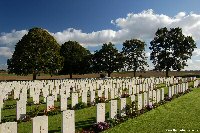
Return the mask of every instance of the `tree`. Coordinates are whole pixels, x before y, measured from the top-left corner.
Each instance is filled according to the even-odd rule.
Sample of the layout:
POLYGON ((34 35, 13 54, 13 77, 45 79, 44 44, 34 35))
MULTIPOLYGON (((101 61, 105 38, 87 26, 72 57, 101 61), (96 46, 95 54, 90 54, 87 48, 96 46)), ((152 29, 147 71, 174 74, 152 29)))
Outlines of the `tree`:
POLYGON ((108 73, 108 77, 110 77, 110 76, 113 71, 117 71, 123 67, 123 58, 122 54, 118 53, 118 51, 110 41, 108 44, 103 44, 102 48, 98 51, 95 51, 94 55, 93 56, 93 70, 96 72, 100 72, 104 71, 108 73))
POLYGON ((182 33, 182 29, 180 28, 171 28, 168 32, 168 30, 165 26, 165 28, 158 29, 153 40, 150 42, 151 46, 149 47, 152 51, 150 55, 150 60, 153 60, 153 64, 155 65, 155 70, 160 70, 158 71, 164 70, 166 71, 166 75, 168 78, 169 74, 168 73, 171 69, 179 71, 188 65, 186 63, 189 58, 191 58, 192 54, 192 53, 196 47, 196 43, 195 42, 191 36, 184 36, 182 33))
POLYGON ((12 58, 7 60, 9 74, 10 73, 14 73, 18 75, 24 75, 33 74, 33 80, 35 80, 37 75, 38 74, 42 71, 45 73, 50 73, 51 75, 55 73, 57 73, 57 71, 61 69, 62 61, 62 59, 59 54, 60 48, 60 46, 53 37, 46 30, 39 28, 33 28, 29 30, 28 34, 24 35, 20 41, 16 44, 14 54, 13 52, 12 58))
POLYGON ((141 71, 145 70, 144 66, 148 66, 147 62, 146 61, 147 57, 145 55, 145 46, 146 46, 145 42, 139 41, 141 40, 133 39, 131 40, 127 40, 123 43, 122 54, 124 55, 125 59, 125 67, 127 67, 127 70, 133 70, 134 74, 134 78, 136 75, 136 71, 139 70, 143 70, 141 71))
POLYGON ((70 78, 72 78, 72 74, 82 74, 90 72, 90 55, 91 57, 90 51, 81 46, 78 42, 74 41, 70 41, 63 43, 60 50, 60 54, 64 59, 64 66, 62 70, 61 71, 62 74, 70 74, 70 78))

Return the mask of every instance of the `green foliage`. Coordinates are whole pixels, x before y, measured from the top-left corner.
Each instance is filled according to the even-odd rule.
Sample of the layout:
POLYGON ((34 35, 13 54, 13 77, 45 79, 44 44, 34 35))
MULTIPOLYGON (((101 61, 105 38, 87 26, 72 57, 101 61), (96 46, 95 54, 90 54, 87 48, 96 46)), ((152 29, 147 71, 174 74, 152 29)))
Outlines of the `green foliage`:
POLYGON ((78 42, 74 41, 69 41, 62 44, 60 51, 60 55, 64 58, 64 66, 62 70, 61 71, 62 74, 70 74, 70 75, 72 79, 72 74, 82 74, 90 72, 90 64, 91 66, 90 60, 91 56, 90 51, 81 46, 78 42))
POLYGON ((184 36, 182 33, 182 29, 180 28, 171 28, 169 31, 166 27, 164 28, 158 29, 153 40, 150 42, 151 46, 149 47, 152 51, 150 56, 150 60, 153 60, 153 64, 155 65, 155 70, 160 70, 158 71, 165 70, 166 70, 166 76, 170 76, 168 74, 168 72, 170 69, 179 71, 188 65, 186 63, 189 58, 191 58, 192 54, 192 53, 196 47, 196 43, 195 42, 191 36, 184 36))
POLYGON ((87 104, 82 102, 77 103, 72 109, 75 110, 77 110, 82 109, 87 107, 87 104))
POLYGON ((52 74, 57 73, 57 71, 61 69, 61 65, 62 59, 59 54, 60 47, 59 45, 53 37, 46 30, 39 28, 33 28, 29 30, 28 34, 24 35, 20 41, 16 44, 14 54, 13 52, 12 58, 7 61, 9 74, 10 73, 14 73, 18 75, 23 75, 34 74, 35 77, 39 72, 43 71, 44 73, 48 73, 52 75, 52 74))
POLYGON ((106 72, 108 73, 108 77, 110 77, 110 75, 113 71, 117 71, 123 67, 123 58, 122 53, 121 55, 115 47, 114 49, 114 43, 113 45, 110 41, 108 44, 103 44, 102 48, 99 51, 95 51, 95 55, 94 53, 92 60, 93 64, 93 70, 96 72, 106 72))
POLYGON ((139 41, 141 40, 134 39, 130 40, 126 40, 123 44, 122 53, 124 55, 125 59, 125 67, 127 68, 124 68, 128 70, 132 70, 134 71, 134 75, 135 77, 135 73, 137 70, 141 70, 143 71, 146 69, 143 67, 148 66, 148 65, 146 61, 147 57, 145 55, 145 46, 146 46, 145 42, 139 41))
POLYGON ((31 108, 30 112, 26 113, 31 117, 35 117, 38 116, 39 112, 40 112, 40 108, 39 107, 41 106, 36 106, 32 108, 31 108))

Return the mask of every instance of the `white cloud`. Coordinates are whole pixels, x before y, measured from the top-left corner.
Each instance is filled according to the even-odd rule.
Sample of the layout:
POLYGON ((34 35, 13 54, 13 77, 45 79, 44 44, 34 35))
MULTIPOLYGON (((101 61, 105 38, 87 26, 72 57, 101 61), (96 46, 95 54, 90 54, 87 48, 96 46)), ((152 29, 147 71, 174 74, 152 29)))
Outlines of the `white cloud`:
POLYGON ((146 56, 149 57, 150 57, 150 52, 146 52, 146 56))
POLYGON ((111 20, 111 23, 115 25, 115 26, 119 28, 119 30, 115 31, 110 29, 93 32, 89 33, 85 33, 80 30, 78 30, 71 28, 65 30, 61 32, 53 33, 53 34, 58 41, 59 43, 63 43, 69 40, 75 40, 85 45, 96 45, 108 42, 118 43, 122 43, 124 41, 128 39, 134 38, 138 38, 144 40, 148 40, 153 38, 155 33, 156 32, 158 28, 166 27, 171 28, 176 27, 180 27, 183 29, 183 33, 186 35, 191 35, 196 40, 200 40, 200 15, 192 12, 189 14, 184 13, 186 12, 180 12, 176 15, 173 17, 168 16, 163 14, 157 14, 151 9, 138 13, 130 13, 124 18, 119 18, 115 20, 111 20))
POLYGON ((104 43, 106 43, 113 40, 116 36, 116 31, 110 30, 105 30, 99 31, 88 33, 84 33, 80 30, 77 30, 72 28, 68 28, 68 29, 61 32, 54 33, 50 33, 54 36, 58 42, 58 43, 62 44, 67 41, 70 40, 78 41, 80 43, 86 45, 96 45, 104 43))
MULTIPOLYGON (((52 33, 51 34, 55 37, 57 41, 61 44, 69 40, 73 40, 77 41, 85 46, 88 45, 94 45, 94 46, 105 43, 110 42, 117 43, 121 43, 126 40, 129 39, 134 38, 138 38, 146 41, 153 38, 155 33, 156 32, 158 28, 166 27, 170 28, 175 27, 179 27, 183 28, 183 33, 186 35, 191 35, 193 36, 195 40, 200 40, 200 14, 196 14, 192 12, 188 14, 184 12, 180 12, 176 15, 171 17, 163 14, 157 14, 151 9, 143 11, 140 13, 131 13, 127 14, 127 16, 123 18, 119 18, 115 20, 111 20, 111 23, 115 25, 115 26, 119 28, 119 30, 106 29, 99 31, 94 31, 90 33, 86 33, 81 31, 77 29, 69 28, 60 32, 52 33)), ((1 33, 0 40, 0 44, 3 45, 3 44, 7 46, 15 45, 18 40, 22 38, 22 36, 28 32, 27 30, 15 31, 15 30, 10 33, 1 33)))
POLYGON ((187 61, 187 65, 189 66, 186 66, 184 70, 200 70, 200 60, 191 59, 187 61))
POLYGON ((19 31, 14 30, 10 33, 1 33, 0 36, 0 46, 3 46, 14 47, 14 46, 24 35, 28 33, 28 31, 27 30, 23 30, 19 31))
POLYGON ((196 48, 195 50, 194 48, 193 55, 195 57, 196 57, 200 56, 200 48, 196 48))
POLYGON ((12 52, 10 48, 6 47, 0 47, 0 56, 5 56, 3 57, 10 58, 12 56, 12 52))

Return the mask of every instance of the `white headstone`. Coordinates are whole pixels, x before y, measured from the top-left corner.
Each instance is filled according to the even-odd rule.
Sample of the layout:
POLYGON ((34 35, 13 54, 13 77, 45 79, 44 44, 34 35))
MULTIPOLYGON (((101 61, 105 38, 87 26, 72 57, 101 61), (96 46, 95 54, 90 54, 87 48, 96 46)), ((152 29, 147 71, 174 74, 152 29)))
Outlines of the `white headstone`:
POLYGON ((95 91, 90 91, 90 102, 93 103, 95 102, 95 91))
POLYGON ((113 89, 111 89, 110 96, 111 99, 114 99, 115 97, 115 90, 113 89))
POLYGON ((161 100, 164 100, 164 88, 161 88, 161 100))
POLYGON ((142 94, 138 94, 138 110, 141 110, 142 108, 142 94))
POLYGON ((152 99, 153 101, 152 91, 148 91, 147 95, 148 93, 148 98, 147 96, 148 100, 148 105, 151 106, 152 106, 152 99))
POLYGON ((130 98, 131 98, 131 102, 134 102, 135 100, 135 95, 131 95, 130 98))
POLYGON ((48 133, 48 116, 38 116, 33 118, 32 119, 32 133, 48 133))
POLYGON ((120 115, 122 116, 126 116, 126 98, 121 98, 120 103, 121 103, 120 106, 120 115))
POLYGON ((26 116, 26 102, 22 100, 21 100, 17 101, 16 115, 17 117, 16 116, 17 120, 21 120, 25 118, 26 116))
POLYGON ((46 103, 47 106, 46 107, 47 111, 50 111, 51 108, 54 107, 54 96, 47 96, 46 100, 47 98, 46 102, 47 100, 47 105, 46 103))
POLYGON ((168 88, 168 95, 170 99, 172 96, 172 87, 170 85, 168 88))
POLYGON ((82 102, 87 104, 87 91, 83 91, 82 94, 82 102))
POLYGON ((116 119, 117 117, 117 100, 111 100, 110 103, 110 118, 112 119, 116 119))
POLYGON ((72 93, 71 101, 72 101, 71 107, 73 108, 77 103, 78 105, 78 93, 72 93))
POLYGON ((104 122, 105 120, 105 103, 99 103, 95 106, 97 107, 96 112, 97 110, 96 114, 96 118, 97 122, 96 120, 97 124, 99 122, 104 122))
POLYGON ((159 88, 158 90, 157 88, 156 93, 156 103, 159 103, 161 98, 160 93, 161 93, 159 88))
POLYGON ((67 111, 63 111, 62 114, 62 128, 61 129, 62 133, 75 133, 75 115, 74 110, 65 110, 67 111))
POLYGON ((152 91, 153 97, 153 101, 152 102, 153 104, 156 103, 156 91, 154 90, 152 91))
POLYGON ((0 126, 0 133, 17 133, 17 122, 5 122, 7 123, 2 123, 0 126))
POLYGON ((60 99, 61 97, 60 101, 60 105, 61 111, 67 110, 67 95, 65 94, 61 94, 60 97, 61 95, 60 99))
POLYGON ((149 104, 148 103, 147 95, 148 97, 147 92, 144 92, 143 94, 144 98, 143 103, 143 107, 145 107, 149 104))
POLYGON ((108 88, 105 88, 104 92, 105 96, 106 101, 109 97, 108 96, 108 88))

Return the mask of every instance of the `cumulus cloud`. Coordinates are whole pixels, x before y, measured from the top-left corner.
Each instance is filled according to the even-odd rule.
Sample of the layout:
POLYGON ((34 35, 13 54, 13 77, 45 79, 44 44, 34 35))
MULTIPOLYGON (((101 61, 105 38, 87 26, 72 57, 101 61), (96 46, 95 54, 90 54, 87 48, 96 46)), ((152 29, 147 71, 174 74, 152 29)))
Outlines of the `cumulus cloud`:
MULTIPOLYGON (((196 41, 200 41, 200 15, 193 12, 188 13, 184 12, 180 12, 173 16, 169 16, 164 14, 157 14, 151 9, 137 13, 128 13, 126 17, 115 19, 117 20, 111 20, 111 23, 119 29, 117 30, 107 29, 103 29, 99 31, 95 31, 88 33, 84 32, 80 29, 69 28, 59 32, 54 33, 50 33, 55 37, 59 44, 62 44, 67 41, 72 40, 77 41, 84 46, 87 47, 97 46, 104 43, 111 42, 116 44, 120 44, 128 39, 134 38, 141 39, 146 42, 153 39, 154 35, 158 28, 166 27, 168 28, 181 27, 183 30, 183 34, 192 36, 196 41)), ((3 56, 10 57, 16 43, 21 39, 23 35, 27 34, 27 30, 16 31, 14 30, 9 33, 0 33, 0 45, 2 52, 0 55, 3 56)), ((194 50, 194 56, 200 56, 199 48, 194 50)), ((149 53, 146 54, 149 56, 149 53)))
POLYGON ((3 56, 9 58, 12 56, 12 52, 10 48, 6 47, 0 47, 0 56, 3 56))
POLYGON ((200 56, 200 48, 196 48, 195 50, 194 48, 193 55, 195 57, 196 57, 200 56))
MULTIPOLYGON (((140 13, 128 13, 126 17, 122 18, 119 18, 115 20, 111 20, 112 24, 119 28, 119 30, 105 29, 88 33, 82 32, 82 30, 78 29, 69 28, 65 30, 58 32, 54 33, 50 33, 56 38, 56 40, 61 44, 69 40, 73 40, 77 41, 85 46, 88 45, 92 46, 93 45, 95 46, 101 44, 109 42, 117 43, 121 43, 126 40, 128 39, 135 38, 141 39, 145 41, 153 38, 155 33, 156 32, 158 28, 166 27, 171 28, 176 27, 180 27, 183 29, 183 33, 186 35, 191 35, 193 36, 195 40, 200 40, 200 14, 196 14, 192 12, 188 14, 184 12, 180 12, 175 15, 176 16, 170 16, 172 17, 162 14, 157 14, 151 9, 143 11, 140 13)), ((28 32, 27 30, 16 31, 14 30, 10 33, 1 33, 0 40, 0 45, 4 45, 9 46, 16 44, 17 41, 22 38, 22 36, 28 32)))
POLYGON ((115 20, 110 20, 112 21, 110 22, 120 29, 115 31, 110 29, 92 32, 90 33, 85 33, 80 30, 78 30, 71 28, 65 30, 61 32, 53 33, 52 33, 59 43, 63 43, 69 40, 75 40, 85 45, 96 45, 108 42, 119 43, 121 43, 127 39, 136 38, 144 40, 148 40, 153 38, 155 33, 156 32, 158 28, 166 27, 168 28, 181 27, 183 30, 183 34, 192 36, 196 40, 200 40, 200 15, 192 12, 188 14, 184 12, 180 12, 176 15, 172 17, 162 14, 157 14, 151 9, 138 13, 130 13, 124 18, 119 18, 115 20))
POLYGON ((146 56, 149 57, 150 57, 150 52, 146 52, 146 56))
POLYGON ((200 70, 200 60, 196 59, 198 60, 193 59, 189 59, 187 62, 188 67, 187 65, 184 70, 200 70))
POLYGON ((28 33, 28 31, 27 30, 23 30, 19 31, 14 30, 10 33, 1 33, 0 36, 0 46, 3 46, 14 47, 14 46, 24 35, 28 33))
POLYGON ((113 40, 116 36, 116 31, 110 30, 104 30, 88 33, 84 33, 80 30, 77 30, 72 28, 68 28, 68 29, 61 32, 54 33, 50 33, 54 36, 58 42, 58 43, 62 44, 67 41, 69 40, 73 40, 77 41, 82 44, 87 45, 97 45, 102 43, 106 43, 113 40))

